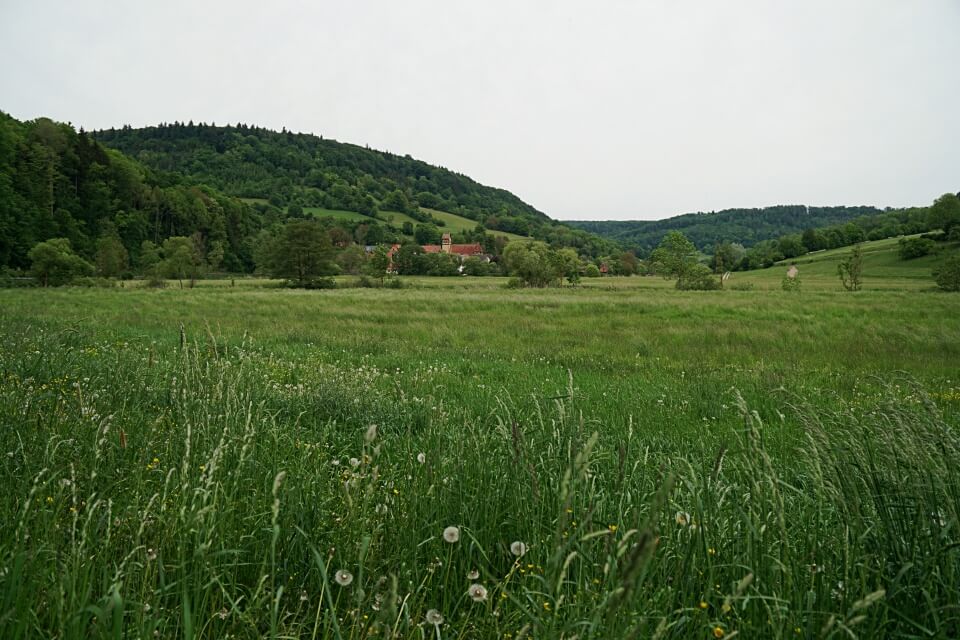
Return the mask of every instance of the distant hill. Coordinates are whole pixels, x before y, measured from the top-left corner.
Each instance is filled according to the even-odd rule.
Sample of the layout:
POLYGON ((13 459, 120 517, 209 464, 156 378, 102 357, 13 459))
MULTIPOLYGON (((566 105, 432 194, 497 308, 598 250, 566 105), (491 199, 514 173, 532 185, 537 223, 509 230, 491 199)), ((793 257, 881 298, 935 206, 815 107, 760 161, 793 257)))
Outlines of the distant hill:
POLYGON ((375 215, 379 211, 394 211, 417 216, 421 207, 446 211, 481 223, 489 229, 531 236, 532 227, 552 222, 548 216, 506 190, 482 185, 464 175, 411 158, 308 134, 269 130, 249 125, 218 126, 191 123, 165 124, 153 127, 112 129, 94 132, 94 137, 105 145, 119 150, 154 170, 177 173, 237 197, 265 199, 276 206, 294 205, 375 215))
POLYGON ((532 237, 558 247, 575 247, 582 255, 601 260, 621 254, 620 246, 591 233, 555 222, 505 190, 485 187, 462 175, 418 161, 306 135, 270 132, 259 128, 176 125, 89 133, 45 118, 22 122, 0 111, 0 269, 26 269, 30 263, 28 253, 37 243, 60 237, 68 239, 76 253, 92 261, 100 239, 117 237, 135 267, 147 243, 159 245, 172 236, 194 236, 213 259, 212 268, 233 272, 252 272, 260 233, 295 218, 314 216, 342 242, 369 244, 399 242, 425 230, 440 235, 439 225, 465 242, 503 243, 493 235, 514 239, 532 237))
POLYGON ((139 128, 125 127, 94 132, 95 140, 118 150, 156 172, 194 183, 208 185, 253 204, 262 213, 269 214, 269 208, 310 212, 330 211, 342 220, 349 218, 349 211, 388 222, 391 218, 399 223, 405 215, 418 222, 440 222, 464 228, 463 218, 483 226, 488 232, 514 237, 530 237, 558 247, 574 247, 583 255, 595 258, 619 255, 622 251, 620 244, 552 219, 507 190, 482 185, 462 174, 415 159, 303 133, 279 132, 249 125, 217 126, 190 122, 139 128))
POLYGON ((570 225, 618 242, 644 256, 656 247, 667 232, 679 230, 701 250, 709 252, 716 244, 724 242, 738 243, 748 247, 764 240, 769 240, 793 233, 799 233, 806 229, 830 226, 845 223, 858 217, 880 214, 882 210, 869 206, 808 207, 803 205, 780 205, 763 208, 751 209, 729 209, 707 213, 689 213, 657 221, 566 221, 570 225))

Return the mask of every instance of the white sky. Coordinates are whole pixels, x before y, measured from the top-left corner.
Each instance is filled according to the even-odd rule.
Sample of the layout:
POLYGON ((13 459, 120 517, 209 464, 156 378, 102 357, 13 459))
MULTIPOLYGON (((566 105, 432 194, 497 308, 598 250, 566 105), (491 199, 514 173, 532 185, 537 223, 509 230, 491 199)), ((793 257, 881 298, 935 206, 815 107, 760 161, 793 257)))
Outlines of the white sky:
POLYGON ((500 0, 185 1, 0 0, 0 108, 23 120, 45 115, 89 129, 187 120, 282 127, 410 155, 510 190, 556 219, 656 219, 690 211, 791 203, 895 206, 927 204, 943 192, 960 190, 960 0, 596 0, 592 2, 500 0))

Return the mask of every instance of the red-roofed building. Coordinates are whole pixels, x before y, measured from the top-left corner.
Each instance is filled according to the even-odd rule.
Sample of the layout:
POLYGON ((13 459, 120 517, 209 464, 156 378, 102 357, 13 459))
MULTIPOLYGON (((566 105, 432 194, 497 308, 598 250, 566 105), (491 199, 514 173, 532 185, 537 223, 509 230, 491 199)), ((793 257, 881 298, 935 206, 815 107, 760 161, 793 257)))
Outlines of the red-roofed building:
POLYGON ((447 253, 459 256, 462 260, 468 257, 485 257, 484 249, 480 243, 462 244, 453 244, 450 233, 443 233, 440 245, 423 245, 422 248, 425 253, 447 253))

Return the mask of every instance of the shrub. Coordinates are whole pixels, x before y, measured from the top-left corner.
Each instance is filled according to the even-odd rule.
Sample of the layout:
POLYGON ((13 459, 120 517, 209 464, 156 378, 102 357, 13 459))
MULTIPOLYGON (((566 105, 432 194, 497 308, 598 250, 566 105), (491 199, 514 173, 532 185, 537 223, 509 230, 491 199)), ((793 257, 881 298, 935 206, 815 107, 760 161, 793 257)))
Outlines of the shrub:
POLYGON ((584 275, 586 277, 593 278, 600 277, 601 273, 597 265, 591 263, 586 266, 584 275))
POLYGON ((782 281, 781 286, 784 291, 793 292, 799 292, 801 288, 801 284, 800 280, 798 276, 793 278, 785 276, 782 281))
POLYGON ((688 268, 681 274, 676 283, 676 288, 682 290, 716 290, 721 288, 719 280, 713 276, 710 269, 706 265, 696 264, 688 268))
POLYGON ((913 259, 927 255, 935 249, 935 242, 927 238, 920 237, 918 238, 904 238, 899 240, 899 255, 901 259, 906 260, 913 259))
POLYGON ((953 253, 943 264, 939 269, 934 271, 933 275, 938 286, 942 289, 948 291, 960 291, 960 253, 953 253))

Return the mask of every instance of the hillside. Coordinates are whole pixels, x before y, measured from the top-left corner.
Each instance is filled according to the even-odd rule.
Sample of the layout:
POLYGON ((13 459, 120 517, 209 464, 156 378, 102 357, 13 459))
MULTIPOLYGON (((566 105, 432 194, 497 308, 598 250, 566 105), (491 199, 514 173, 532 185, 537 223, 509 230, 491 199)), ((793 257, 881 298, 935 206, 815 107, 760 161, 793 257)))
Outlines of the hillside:
POLYGON ((508 191, 479 184, 468 177, 412 158, 340 142, 310 134, 272 131, 248 125, 218 126, 192 123, 177 123, 137 129, 126 127, 95 132, 95 139, 136 159, 151 169, 181 174, 237 197, 262 198, 277 206, 294 205, 356 212, 375 217, 379 211, 397 211, 419 218, 419 207, 443 210, 483 224, 489 229, 530 235, 531 228, 551 221, 546 215, 508 191))
POLYGON ((730 209, 707 213, 689 213, 657 221, 566 221, 570 225, 618 242, 642 255, 647 255, 669 231, 679 230, 702 251, 711 251, 716 244, 724 242, 738 243, 748 247, 760 242, 793 233, 799 233, 808 228, 824 227, 848 222, 858 217, 878 214, 883 212, 875 207, 863 206, 809 207, 802 205, 779 205, 756 209, 730 209))

